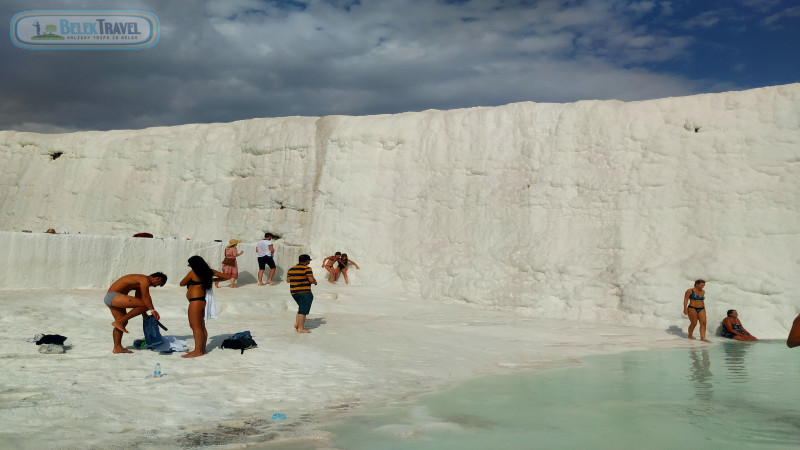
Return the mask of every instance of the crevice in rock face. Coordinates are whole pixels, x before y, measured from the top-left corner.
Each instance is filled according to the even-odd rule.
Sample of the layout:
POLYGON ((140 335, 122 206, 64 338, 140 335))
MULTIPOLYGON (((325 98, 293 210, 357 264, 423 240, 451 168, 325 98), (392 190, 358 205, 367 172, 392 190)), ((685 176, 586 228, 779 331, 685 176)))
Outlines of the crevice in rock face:
POLYGON ((64 152, 55 152, 50 154, 51 157, 53 161, 57 159, 64 154, 62 153, 64 152))
POLYGON ((282 202, 281 201, 277 201, 278 209, 282 210, 285 209, 289 209, 294 210, 300 212, 308 212, 308 208, 301 208, 290 205, 286 205, 282 202))

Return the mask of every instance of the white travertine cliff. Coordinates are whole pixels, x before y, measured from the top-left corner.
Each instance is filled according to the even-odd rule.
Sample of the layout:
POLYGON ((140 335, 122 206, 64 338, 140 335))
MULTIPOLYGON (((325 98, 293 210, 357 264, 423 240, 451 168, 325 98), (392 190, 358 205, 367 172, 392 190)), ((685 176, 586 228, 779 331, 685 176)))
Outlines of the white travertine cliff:
MULTIPOLYGON (((403 289, 435 300, 456 300, 530 315, 660 327, 681 323, 682 295, 696 277, 708 279, 707 294, 717 322, 728 308, 738 308, 749 329, 769 329, 782 336, 800 304, 800 83, 745 91, 638 102, 586 101, 570 104, 519 103, 506 106, 361 117, 294 117, 128 131, 88 132, 54 135, 0 131, 0 153, 4 162, 0 175, 0 231, 35 230, 36 235, 1 234, 11 250, 0 258, 5 288, 49 287, 47 276, 59 277, 59 263, 43 260, 19 265, 31 250, 49 247, 52 237, 40 233, 50 227, 90 235, 130 236, 141 231, 204 242, 237 238, 252 244, 267 230, 282 236, 275 244, 288 253, 279 264, 288 269, 297 253, 307 251, 318 261, 335 251, 345 251, 362 267, 357 282, 403 289)), ((126 270, 113 245, 96 243, 91 256, 80 250, 84 238, 70 240, 77 250, 61 252, 61 265, 86 265, 87 275, 73 287, 98 286, 126 270)), ((159 252, 131 252, 146 267, 157 266, 159 252)), ((182 263, 192 248, 167 257, 182 263)), ((164 252, 179 251, 178 243, 165 246, 164 252)), ((125 246, 145 245, 123 238, 125 246)), ((71 276, 57 283, 68 288, 71 276)))

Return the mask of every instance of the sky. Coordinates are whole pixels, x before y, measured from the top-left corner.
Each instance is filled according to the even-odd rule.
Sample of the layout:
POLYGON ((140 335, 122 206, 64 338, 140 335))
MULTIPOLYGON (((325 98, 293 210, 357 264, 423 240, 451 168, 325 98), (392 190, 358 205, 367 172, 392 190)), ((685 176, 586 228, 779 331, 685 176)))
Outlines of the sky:
POLYGON ((411 111, 500 105, 525 101, 559 103, 599 99, 630 101, 747 89, 800 82, 800 4, 795 0, 366 0, 72 1, 23 1, 0 2, 0 23, 4 27, 0 55, 0 129, 52 133, 86 130, 135 129, 193 123, 229 122, 261 117, 390 114, 411 111), (160 40, 154 47, 140 50, 65 51, 30 50, 16 47, 10 39, 10 22, 15 13, 33 10, 139 10, 153 13, 160 21, 160 40))

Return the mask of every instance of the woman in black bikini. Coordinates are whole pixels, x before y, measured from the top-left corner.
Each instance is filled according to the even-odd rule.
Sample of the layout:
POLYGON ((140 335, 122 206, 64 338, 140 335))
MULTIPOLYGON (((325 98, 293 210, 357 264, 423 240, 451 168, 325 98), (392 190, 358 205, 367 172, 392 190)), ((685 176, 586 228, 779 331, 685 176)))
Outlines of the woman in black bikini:
POLYGON ((346 284, 349 284, 348 275, 347 277, 348 264, 353 264, 356 268, 360 270, 360 268, 355 261, 348 259, 347 253, 342 253, 340 258, 338 261, 337 268, 335 274, 334 281, 338 280, 340 272, 344 277, 346 284))
POLYGON ((211 269, 202 257, 196 255, 189 258, 188 263, 192 269, 179 284, 187 287, 187 298, 189 302, 188 313, 189 324, 192 329, 195 343, 195 349, 181 357, 187 358, 201 356, 206 353, 206 343, 208 335, 205 323, 206 291, 211 289, 213 283, 229 279, 229 276, 211 269))
POLYGON ((690 324, 688 328, 688 339, 693 340, 693 332, 698 322, 700 323, 700 339, 705 342, 712 342, 705 338, 706 330, 706 313, 704 303, 704 292, 705 280, 695 280, 694 287, 686 291, 684 297, 684 306, 683 313, 687 315, 690 320, 690 324))

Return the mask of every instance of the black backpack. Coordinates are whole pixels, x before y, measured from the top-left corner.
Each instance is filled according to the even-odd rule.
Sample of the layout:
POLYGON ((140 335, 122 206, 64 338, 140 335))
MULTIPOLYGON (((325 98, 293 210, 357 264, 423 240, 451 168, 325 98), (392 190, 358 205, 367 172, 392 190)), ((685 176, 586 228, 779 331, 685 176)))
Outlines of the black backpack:
POLYGON ((257 343, 253 340, 251 335, 249 331, 244 331, 235 334, 229 338, 225 339, 220 346, 220 348, 236 349, 240 349, 242 355, 245 349, 257 348, 257 343))

